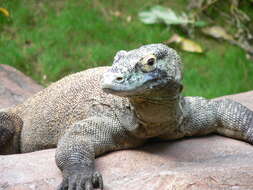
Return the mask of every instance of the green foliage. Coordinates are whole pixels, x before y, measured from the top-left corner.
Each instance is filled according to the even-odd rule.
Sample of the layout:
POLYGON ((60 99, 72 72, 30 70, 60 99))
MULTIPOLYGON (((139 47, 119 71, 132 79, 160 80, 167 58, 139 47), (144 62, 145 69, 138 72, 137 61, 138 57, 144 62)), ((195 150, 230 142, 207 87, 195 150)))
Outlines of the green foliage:
POLYGON ((231 94, 249 90, 253 89, 252 81, 253 71, 253 65, 250 61, 245 58, 245 52, 237 47, 233 47, 227 44, 223 47, 218 47, 214 49, 210 49, 205 55, 199 55, 187 53, 185 54, 184 59, 185 77, 183 82, 185 86, 184 91, 185 95, 193 96, 198 95, 204 96, 210 98, 219 96, 227 94, 231 94))
POLYGON ((180 15, 175 13, 172 9, 160 6, 157 5, 157 6, 152 7, 151 9, 147 11, 143 11, 139 13, 139 17, 142 22, 146 24, 164 23, 165 24, 169 26, 170 25, 180 25, 191 24, 195 22, 192 20, 185 14, 180 15))
MULTIPOLYGON (((182 10, 186 4, 186 0, 175 1, 159 0, 152 0, 148 1, 144 0, 135 1, 93 0, 57 0, 53 1, 47 0, 40 1, 34 0, 29 0, 29 3, 23 0, 2 0, 2 4, 10 13, 10 20, 3 22, 0 17, 0 63, 11 65, 17 68, 33 78, 43 85, 47 85, 70 73, 77 72, 92 67, 110 65, 116 52, 121 49, 130 49, 135 48, 143 44, 163 42, 169 39, 172 34, 173 30, 168 30, 162 25, 151 26, 142 24, 138 18, 138 12, 154 5, 159 4, 182 10)), ((201 43, 210 44, 210 48, 205 55, 197 55, 183 52, 182 55, 185 66, 185 95, 198 95, 212 97, 249 90, 253 88, 253 65, 250 61, 246 59, 243 51, 226 43, 221 44, 209 39, 195 39, 201 43)))

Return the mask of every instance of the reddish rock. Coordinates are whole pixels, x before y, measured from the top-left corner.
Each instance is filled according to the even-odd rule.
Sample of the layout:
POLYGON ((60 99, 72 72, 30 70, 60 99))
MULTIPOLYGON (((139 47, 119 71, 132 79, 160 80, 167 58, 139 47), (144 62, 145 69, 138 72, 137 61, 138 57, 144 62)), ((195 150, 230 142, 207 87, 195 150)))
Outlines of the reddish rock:
MULTIPOLYGON (((157 143, 134 150, 128 150, 113 152, 98 158, 96 164, 98 169, 103 175, 105 185, 105 189, 126 190, 130 189, 135 190, 155 190, 159 189, 164 190, 168 190, 172 189, 179 190, 210 189, 249 189, 253 189, 253 150, 252 146, 246 143, 228 138, 217 136, 208 136, 206 137, 185 139, 173 142, 161 143, 157 143)), ((61 180, 61 174, 54 162, 54 149, 16 155, 0 156, 0 189, 14 190, 18 189, 31 190, 35 189, 44 190, 50 190, 55 189, 61 180)))
POLYGON ((14 190, 19 189, 23 190, 38 189, 53 190, 57 185, 60 181, 60 172, 56 166, 54 160, 54 150, 50 149, 52 150, 39 151, 31 153, 25 154, 12 155, 4 156, 0 156, 0 189, 8 189, 14 190))
POLYGON ((28 97, 42 89, 42 87, 29 78, 19 71, 7 65, 0 64, 0 109, 5 108, 22 102, 28 97))
MULTIPOLYGON (((238 190, 253 190, 253 146, 244 142, 216 135, 212 135, 204 137, 191 138, 170 142, 158 143, 150 144, 138 149, 113 152, 100 157, 96 161, 97 168, 103 175, 106 190, 123 190, 201 190, 221 190, 225 189, 238 190)), ((13 190, 51 190, 55 189, 62 179, 61 174, 54 162, 54 149, 16 155, 0 156, 0 189, 13 190)), ((242 103, 253 110, 253 91, 230 96, 228 97, 242 103)))

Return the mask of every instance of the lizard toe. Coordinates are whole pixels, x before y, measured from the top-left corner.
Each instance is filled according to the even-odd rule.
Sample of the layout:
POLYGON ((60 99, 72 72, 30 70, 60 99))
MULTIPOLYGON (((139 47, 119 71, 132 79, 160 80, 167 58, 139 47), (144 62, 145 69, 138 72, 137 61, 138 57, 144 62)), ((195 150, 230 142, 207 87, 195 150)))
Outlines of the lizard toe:
POLYGON ((98 172, 94 172, 92 179, 92 181, 94 188, 99 188, 99 189, 103 190, 103 182, 102 175, 98 172))

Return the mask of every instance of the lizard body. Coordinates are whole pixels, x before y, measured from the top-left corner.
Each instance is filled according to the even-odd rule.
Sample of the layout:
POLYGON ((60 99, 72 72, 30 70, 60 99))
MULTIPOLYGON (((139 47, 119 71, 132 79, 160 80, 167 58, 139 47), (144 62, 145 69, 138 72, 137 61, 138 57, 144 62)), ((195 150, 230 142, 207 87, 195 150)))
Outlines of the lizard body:
POLYGON ((173 140, 188 136, 203 135, 211 133, 216 133, 248 142, 253 144, 253 112, 240 104, 229 100, 209 100, 199 97, 181 97, 182 86, 181 82, 182 76, 182 66, 181 61, 176 51, 161 44, 151 44, 129 51, 119 51, 116 55, 112 66, 86 70, 66 77, 51 85, 26 101, 24 103, 0 113, 0 150, 2 154, 22 152, 29 152, 47 148, 57 147, 56 156, 56 163, 63 173, 63 180, 58 189, 84 189, 103 188, 102 178, 100 174, 95 171, 94 164, 95 157, 110 151, 137 147, 143 145, 149 138, 156 138, 162 140, 173 140))

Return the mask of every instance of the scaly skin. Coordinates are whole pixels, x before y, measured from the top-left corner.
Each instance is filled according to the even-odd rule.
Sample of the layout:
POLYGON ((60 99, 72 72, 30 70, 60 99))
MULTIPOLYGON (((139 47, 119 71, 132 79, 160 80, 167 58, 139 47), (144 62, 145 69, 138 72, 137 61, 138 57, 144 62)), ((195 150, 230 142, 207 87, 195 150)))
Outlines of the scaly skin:
POLYGON ((56 163, 63 173, 63 180, 58 189, 83 189, 87 190, 95 188, 103 189, 102 176, 94 169, 94 161, 97 156, 110 151, 137 147, 142 145, 150 138, 156 137, 161 140, 170 140, 177 139, 187 136, 203 135, 211 133, 216 133, 248 142, 253 144, 253 112, 240 104, 229 100, 209 100, 199 97, 181 97, 182 85, 181 62, 179 57, 173 49, 161 44, 151 44, 129 51, 120 51, 116 54, 112 67, 104 67, 92 69, 71 75, 51 85, 20 105, 0 114, 0 149, 1 153, 28 152, 57 146, 56 157, 56 163))

